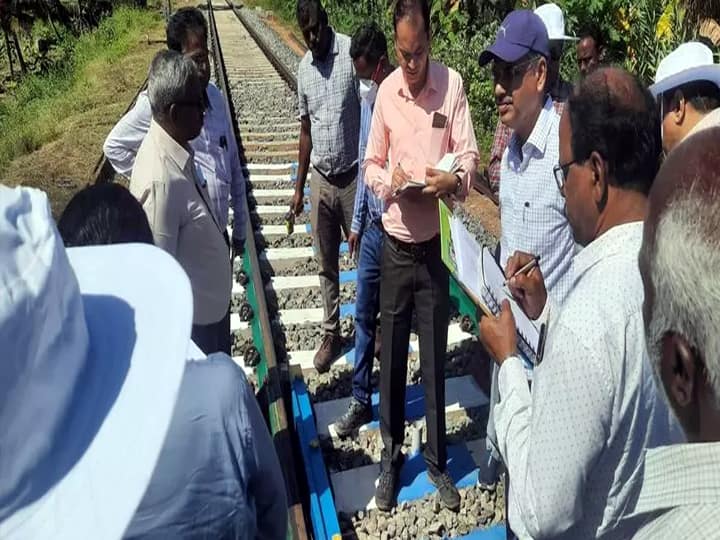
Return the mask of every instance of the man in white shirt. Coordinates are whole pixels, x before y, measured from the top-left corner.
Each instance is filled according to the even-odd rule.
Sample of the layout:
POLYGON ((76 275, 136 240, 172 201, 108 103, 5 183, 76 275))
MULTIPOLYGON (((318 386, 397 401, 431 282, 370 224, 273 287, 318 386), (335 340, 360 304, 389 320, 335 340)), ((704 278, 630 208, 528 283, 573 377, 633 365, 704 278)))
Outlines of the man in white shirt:
MULTIPOLYGON (((649 188, 656 173, 660 151, 659 122, 652 97, 636 78, 619 68, 598 69, 581 82, 568 101, 560 123, 560 163, 554 168, 558 186, 566 199, 567 213, 576 241, 585 248, 574 257, 571 290, 560 308, 546 290, 541 268, 510 278, 509 288, 531 318, 540 318, 547 327, 547 344, 533 375, 532 393, 517 348, 514 319, 506 300, 498 317, 481 319, 480 331, 482 341, 499 366, 500 403, 495 406, 495 425, 499 448, 509 472, 509 525, 520 538, 628 538, 636 529, 631 524, 616 527, 639 491, 642 460, 646 449, 674 442, 680 435, 665 402, 654 383, 645 345, 642 312, 643 291, 637 264, 649 188)), ((509 259, 505 275, 511 276, 533 257, 518 252, 509 259)))
POLYGON ((657 377, 662 382, 666 396, 688 439, 688 444, 675 444, 646 452, 642 483, 633 518, 644 524, 635 538, 642 540, 678 540, 716 537, 720 520, 720 397, 720 334, 716 315, 720 309, 717 275, 713 270, 720 264, 720 157, 717 152, 720 141, 720 129, 715 127, 692 136, 670 153, 653 185, 649 199, 649 208, 639 262, 645 293, 644 311, 649 355, 657 377))
POLYGON ((148 95, 153 115, 149 130, 138 151, 130 184, 130 191, 142 204, 149 221, 155 244, 175 257, 187 273, 191 283, 194 302, 192 340, 207 354, 219 351, 226 352, 224 344, 229 341, 229 313, 231 290, 230 254, 223 232, 211 209, 207 185, 198 180, 193 158, 193 150, 188 143, 201 131, 206 103, 201 79, 193 62, 177 51, 167 50, 157 54, 152 63, 148 79, 148 95))
MULTIPOLYGON (((211 207, 216 220, 224 232, 228 224, 229 205, 232 198, 233 216, 233 227, 232 242, 233 254, 241 254, 246 236, 243 199, 246 193, 245 178, 242 169, 231 120, 227 115, 224 97, 218 88, 210 81, 210 64, 207 43, 207 25, 204 15, 196 8, 181 8, 170 18, 166 31, 168 49, 180 52, 194 62, 200 73, 205 89, 207 108, 202 128, 198 136, 190 144, 194 151, 194 162, 199 182, 207 187, 211 207)), ((146 90, 139 95, 135 106, 114 127, 105 141, 103 150, 107 158, 118 173, 130 178, 138 150, 150 127, 152 112, 146 90)), ((225 353, 230 353, 228 341, 225 353)))
POLYGON ((720 125, 720 65, 715 64, 712 51, 704 44, 697 42, 689 42, 681 45, 661 61, 658 67, 654 84, 650 87, 650 91, 660 104, 663 145, 665 152, 669 152, 684 139, 695 132, 715 126, 720 125))

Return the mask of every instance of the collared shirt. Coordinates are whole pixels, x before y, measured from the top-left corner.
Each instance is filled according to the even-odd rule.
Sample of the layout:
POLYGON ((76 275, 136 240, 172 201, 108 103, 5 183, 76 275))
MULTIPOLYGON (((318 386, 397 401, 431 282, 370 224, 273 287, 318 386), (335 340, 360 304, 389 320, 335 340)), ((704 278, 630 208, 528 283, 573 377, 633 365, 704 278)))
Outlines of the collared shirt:
POLYGON ((646 449, 682 440, 682 435, 655 383, 645 344, 645 332, 642 313, 643 289, 637 262, 644 227, 641 221, 613 227, 577 254, 573 263, 574 284, 566 300, 559 310, 554 306, 550 309, 548 338, 543 362, 535 368, 532 393, 529 388, 523 364, 519 357, 510 357, 500 366, 498 384, 500 400, 494 411, 499 449, 508 468, 510 481, 509 524, 519 537, 580 539, 599 538, 629 539, 636 529, 630 524, 618 525, 640 489, 642 463, 646 449))
MULTIPOLYGON (((382 200, 376 197, 370 188, 364 183, 364 171, 361 167, 358 177, 351 231, 356 234, 361 234, 367 224, 381 221, 384 210, 384 204, 382 200)), ((361 117, 358 155, 360 160, 364 159, 371 125, 373 110, 373 104, 365 100, 361 100, 361 117)))
MULTIPOLYGON (((501 174, 501 165, 503 156, 514 130, 498 120, 490 152, 489 163, 487 168, 490 187, 494 193, 498 193, 500 184, 501 174)), ((553 98, 553 105, 559 117, 561 116, 566 102, 553 98)))
POLYGON ((198 350, 187 362, 167 435, 147 490, 126 532, 125 538, 228 538, 284 540, 288 522, 287 501, 282 471, 268 430, 252 389, 243 373, 226 354, 214 354, 205 358, 198 350))
POLYGON ((297 80, 300 117, 309 116, 312 142, 311 160, 312 166, 325 176, 343 173, 357 163, 357 156, 360 115, 358 84, 350 54, 350 37, 332 31, 330 50, 324 60, 315 59, 310 51, 306 52, 298 67, 297 80))
POLYGON ((130 183, 130 191, 141 203, 149 221, 156 245, 173 255, 188 274, 193 292, 194 307, 193 324, 207 325, 222 320, 230 305, 231 283, 229 250, 220 227, 206 204, 209 199, 207 187, 202 187, 196 178, 193 156, 173 139, 153 119, 148 132, 137 153, 130 183))
POLYGON ((426 167, 433 167, 449 152, 456 154, 460 163, 462 183, 458 198, 465 199, 477 168, 478 151, 467 100, 460 75, 455 71, 434 61, 429 61, 426 85, 417 97, 412 97, 400 67, 384 80, 378 91, 364 164, 366 183, 380 199, 384 200, 386 209, 382 219, 386 233, 402 241, 416 243, 429 240, 439 233, 439 217, 437 198, 411 192, 393 198, 391 189, 392 172, 399 162, 405 172, 417 179, 424 179, 426 167))
POLYGON ((701 131, 715 127, 720 126, 720 108, 713 110, 707 114, 691 129, 683 140, 701 131))
POLYGON ((517 250, 540 256, 540 266, 548 292, 557 303, 561 303, 568 291, 571 280, 569 271, 575 250, 574 237, 566 215, 565 201, 555 181, 553 169, 559 160, 559 117, 554 109, 552 101, 548 98, 527 141, 523 145, 514 132, 502 161, 502 178, 500 186, 501 247, 500 264, 504 269, 508 259, 517 250))
POLYGON ((717 538, 720 519, 720 470, 718 466, 720 459, 720 443, 702 443, 680 444, 650 450, 646 453, 642 487, 636 504, 634 517, 643 521, 644 525, 633 538, 637 540, 691 540, 717 538))
MULTIPOLYGON (((246 193, 245 177, 242 171, 238 150, 231 122, 227 115, 223 95, 217 87, 211 83, 207 87, 209 107, 205 114, 203 127, 199 136, 190 143, 194 151, 194 160, 198 181, 202 184, 206 183, 213 212, 217 221, 224 231, 227 227, 229 203, 232 198, 234 216, 233 237, 241 241, 245 239, 245 227, 243 199, 246 193)), ((135 105, 114 127, 105 141, 103 151, 117 173, 130 177, 132 172, 138 150, 149 129, 152 116, 150 104, 146 90, 139 95, 135 105)))

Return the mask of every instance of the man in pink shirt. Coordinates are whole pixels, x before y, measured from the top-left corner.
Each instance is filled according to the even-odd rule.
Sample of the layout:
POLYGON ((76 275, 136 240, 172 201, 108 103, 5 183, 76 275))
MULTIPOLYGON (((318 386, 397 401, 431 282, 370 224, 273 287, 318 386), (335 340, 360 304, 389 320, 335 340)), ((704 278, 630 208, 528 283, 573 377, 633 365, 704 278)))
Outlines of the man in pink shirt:
POLYGON ((455 71, 429 60, 429 9, 427 0, 398 0, 394 10, 395 50, 400 68, 387 77, 378 91, 364 164, 366 182, 378 197, 384 200, 386 209, 382 219, 385 237, 381 276, 381 334, 380 421, 383 444, 381 471, 375 498, 378 509, 387 511, 396 504, 397 481, 404 459, 401 449, 404 436, 407 359, 412 313, 416 310, 420 349, 420 360, 425 394, 427 441, 424 453, 430 479, 437 487, 444 505, 453 510, 459 509, 460 497, 446 466, 444 402, 445 398, 444 372, 449 312, 449 277, 440 255, 438 197, 464 199, 477 166, 478 154, 468 106, 461 78, 455 71), (456 154, 461 168, 452 174, 433 169, 448 151, 456 154), (424 189, 413 188, 396 195, 396 190, 411 178, 426 182, 424 189))

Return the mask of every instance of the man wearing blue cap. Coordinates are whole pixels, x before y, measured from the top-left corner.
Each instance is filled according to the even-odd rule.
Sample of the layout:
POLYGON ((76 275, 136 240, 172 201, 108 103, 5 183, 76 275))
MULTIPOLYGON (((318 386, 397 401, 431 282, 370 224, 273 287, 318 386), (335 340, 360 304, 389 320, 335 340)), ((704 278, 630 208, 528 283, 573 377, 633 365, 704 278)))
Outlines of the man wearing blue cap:
MULTIPOLYGON (((547 279, 549 293, 558 304, 562 302, 570 286, 569 270, 575 247, 572 232, 565 213, 565 202, 554 180, 553 169, 559 158, 559 116, 554 108, 552 99, 546 92, 548 72, 549 42, 546 26, 537 14, 527 10, 515 10, 506 17, 499 29, 494 43, 479 56, 481 66, 492 62, 496 101, 501 122, 514 131, 501 162, 500 202, 501 214, 500 265, 505 268, 509 257, 517 250, 538 256, 542 273, 547 279)), ((481 470, 480 483, 490 486, 497 481, 498 456, 495 433, 493 409, 491 406, 487 432, 488 453, 487 466, 481 470)), ((494 369, 490 403, 497 403, 497 368, 494 369)))

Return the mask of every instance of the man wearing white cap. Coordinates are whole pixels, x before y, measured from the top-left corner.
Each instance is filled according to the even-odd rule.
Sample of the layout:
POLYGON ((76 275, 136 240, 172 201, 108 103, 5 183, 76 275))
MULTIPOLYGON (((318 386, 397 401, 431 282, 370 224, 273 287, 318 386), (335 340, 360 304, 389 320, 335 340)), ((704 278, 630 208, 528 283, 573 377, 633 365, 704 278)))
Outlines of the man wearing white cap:
POLYGON ((140 537, 194 537, 285 538, 287 514, 283 480, 262 415, 243 374, 224 353, 206 357, 190 340, 193 302, 189 279, 174 259, 158 248, 137 243, 64 249, 50 212, 46 195, 36 190, 0 186, 0 434, 0 536, 3 540, 44 538, 65 539, 140 537))
MULTIPOLYGON (((560 63, 566 41, 574 41, 578 38, 565 35, 565 25, 563 12, 555 3, 548 3, 537 8, 534 13, 539 16, 545 26, 548 33, 549 45, 548 72, 546 89, 552 99, 558 116, 562 114, 563 105, 572 91, 572 85, 560 77, 560 63)), ((498 120, 490 153, 489 163, 487 169, 487 178, 492 191, 496 193, 499 191, 501 163, 503 154, 512 136, 513 130, 498 120)))
POLYGON ((720 65, 715 64, 712 52, 706 45, 698 42, 689 42, 681 45, 661 61, 658 67, 654 83, 649 89, 659 103, 661 112, 663 147, 666 153, 670 151, 687 137, 699 131, 720 125, 720 65))

